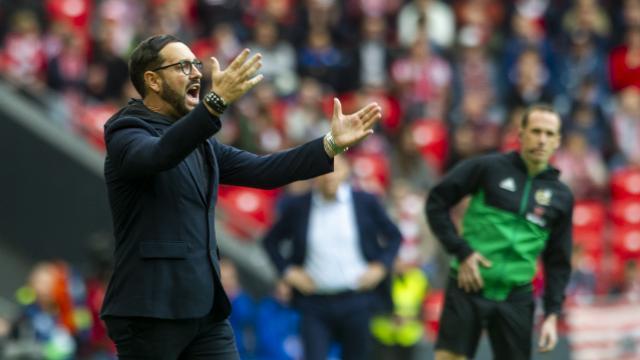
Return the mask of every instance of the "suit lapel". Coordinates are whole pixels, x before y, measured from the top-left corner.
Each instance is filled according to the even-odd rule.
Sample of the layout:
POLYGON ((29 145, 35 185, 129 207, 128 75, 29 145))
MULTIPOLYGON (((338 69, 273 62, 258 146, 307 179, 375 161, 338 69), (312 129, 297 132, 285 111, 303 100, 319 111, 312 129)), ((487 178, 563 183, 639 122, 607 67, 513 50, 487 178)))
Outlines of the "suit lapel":
POLYGON ((365 236, 363 233, 365 226, 363 223, 363 216, 368 213, 366 207, 362 203, 359 198, 359 194, 353 191, 351 191, 353 203, 354 213, 354 217, 355 217, 358 236, 360 242, 361 248, 364 248, 364 240, 365 236))
POLYGON ((208 169, 209 171, 207 175, 208 179, 208 187, 205 192, 207 201, 211 201, 212 196, 216 196, 217 192, 213 192, 214 189, 217 189, 217 185, 218 181, 215 177, 216 172, 217 164, 214 154, 213 148, 209 140, 207 140, 204 147, 205 149, 205 160, 208 165, 208 169))
MULTIPOLYGON (((199 174, 197 161, 198 161, 197 154, 193 153, 186 158, 186 165, 189 173, 191 177, 194 182, 197 189, 199 195, 204 204, 207 204, 206 198, 204 190, 205 185, 204 184, 204 178, 199 174)), ((194 151, 198 151, 197 147, 194 151)))
MULTIPOLYGON (((300 253, 304 263, 304 258, 306 254, 307 240, 308 235, 309 231, 309 226, 312 197, 311 193, 307 193, 303 199, 299 213, 300 218, 300 226, 298 227, 299 235, 292 238, 301 240, 297 245, 299 246, 301 252, 300 253)), ((295 243, 294 246, 295 249, 295 243)))

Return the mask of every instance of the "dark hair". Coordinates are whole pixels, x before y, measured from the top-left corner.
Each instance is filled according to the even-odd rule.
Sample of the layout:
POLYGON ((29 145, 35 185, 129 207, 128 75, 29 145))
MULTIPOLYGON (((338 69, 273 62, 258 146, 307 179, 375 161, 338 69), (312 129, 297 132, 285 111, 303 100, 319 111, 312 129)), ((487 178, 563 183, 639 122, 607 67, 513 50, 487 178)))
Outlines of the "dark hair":
POLYGON ((144 40, 136 46, 131 55, 129 62, 129 70, 131 82, 141 96, 144 98, 146 93, 144 78, 144 73, 149 70, 160 66, 164 60, 159 54, 162 49, 167 45, 174 42, 181 42, 179 39, 171 35, 155 35, 144 40))
MULTIPOLYGON (((552 113, 558 115, 558 114, 551 105, 542 103, 534 104, 526 108, 522 116, 521 121, 521 128, 523 129, 527 127, 529 118, 532 113, 538 111, 543 112, 547 112, 552 113)), ((558 126, 561 127, 561 122, 558 126)))

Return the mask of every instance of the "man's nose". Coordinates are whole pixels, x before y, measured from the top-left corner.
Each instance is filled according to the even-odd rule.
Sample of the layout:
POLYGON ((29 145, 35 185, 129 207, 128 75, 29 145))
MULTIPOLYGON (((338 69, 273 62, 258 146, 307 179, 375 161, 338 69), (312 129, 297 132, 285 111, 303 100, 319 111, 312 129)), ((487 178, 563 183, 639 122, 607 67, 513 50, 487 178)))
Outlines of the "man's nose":
POLYGON ((198 79, 202 78, 203 74, 202 73, 195 65, 191 64, 192 70, 191 68, 190 78, 198 79))

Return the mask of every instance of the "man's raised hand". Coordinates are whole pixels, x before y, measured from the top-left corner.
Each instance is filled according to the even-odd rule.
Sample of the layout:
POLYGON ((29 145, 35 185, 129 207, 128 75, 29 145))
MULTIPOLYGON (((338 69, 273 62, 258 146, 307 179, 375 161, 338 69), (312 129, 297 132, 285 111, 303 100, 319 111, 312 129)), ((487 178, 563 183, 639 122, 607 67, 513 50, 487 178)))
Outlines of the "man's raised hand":
POLYGON ((374 102, 370 103, 353 114, 346 115, 342 113, 342 109, 340 101, 334 97, 334 107, 331 125, 331 133, 336 145, 342 148, 353 146, 365 138, 373 133, 373 127, 377 121, 381 118, 382 114, 381 106, 374 102))
POLYGON ((221 70, 220 65, 215 57, 211 57, 212 63, 212 86, 211 90, 224 99, 227 105, 233 102, 247 92, 263 79, 263 74, 255 74, 262 65, 261 61, 262 55, 258 53, 249 58, 250 49, 244 49, 229 65, 226 69, 221 70))

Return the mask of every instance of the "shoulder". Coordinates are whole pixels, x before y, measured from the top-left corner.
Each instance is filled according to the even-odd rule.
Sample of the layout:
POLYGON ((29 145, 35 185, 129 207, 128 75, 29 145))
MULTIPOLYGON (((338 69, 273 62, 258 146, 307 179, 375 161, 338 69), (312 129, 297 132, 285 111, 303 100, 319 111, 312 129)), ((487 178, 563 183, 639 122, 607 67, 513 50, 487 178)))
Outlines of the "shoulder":
POLYGON ((108 137, 117 131, 129 128, 134 128, 146 130, 150 133, 154 134, 157 132, 153 125, 140 118, 131 116, 122 116, 114 115, 104 126, 104 132, 106 137, 108 137))
POLYGON ((556 196, 560 197, 562 204, 564 204, 567 210, 572 210, 574 205, 575 200, 572 192, 568 185, 558 179, 555 182, 555 186, 557 195, 556 196))
POLYGON ((369 204, 379 204, 380 200, 378 196, 372 193, 360 190, 354 190, 356 189, 352 190, 353 201, 356 202, 364 203, 369 204))
POLYGON ((290 211, 294 211, 298 209, 306 204, 310 203, 311 199, 311 192, 305 192, 307 193, 292 195, 285 195, 280 199, 279 203, 279 207, 283 213, 290 211))
POLYGON ((455 164, 454 168, 481 170, 488 168, 492 168, 496 166, 503 166, 513 161, 509 159, 510 154, 494 153, 490 153, 476 156, 463 160, 455 164))

